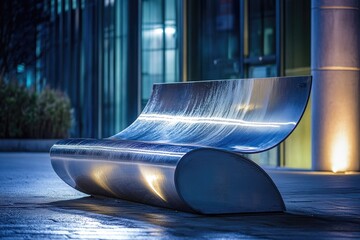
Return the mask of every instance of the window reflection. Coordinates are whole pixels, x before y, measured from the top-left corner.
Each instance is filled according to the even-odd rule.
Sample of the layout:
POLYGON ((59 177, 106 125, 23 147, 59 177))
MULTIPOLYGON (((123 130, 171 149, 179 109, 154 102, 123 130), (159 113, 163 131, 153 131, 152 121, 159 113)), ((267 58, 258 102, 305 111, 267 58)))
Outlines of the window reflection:
MULTIPOLYGON (((48 41, 40 39, 37 43, 37 48, 44 48, 48 46, 48 50, 41 60, 43 65, 36 65, 46 70, 43 79, 53 87, 65 90, 71 99, 73 107, 73 127, 71 131, 71 136, 92 137, 107 137, 124 128, 129 124, 129 112, 128 108, 130 96, 128 84, 128 76, 129 62, 127 56, 129 46, 137 45, 129 42, 129 6, 128 1, 105 0, 99 1, 73 0, 49 0, 51 11, 51 20, 49 24, 48 41)), ((37 79, 41 78, 37 72, 37 79)))
POLYGON ((188 80, 201 80, 214 79, 237 78, 241 76, 239 66, 240 48, 240 30, 239 26, 240 20, 240 10, 239 1, 233 0, 197 0, 197 1, 187 1, 187 9, 188 55, 187 60, 188 76, 188 80))
POLYGON ((248 73, 249 77, 254 78, 258 78, 276 76, 277 74, 276 65, 272 64, 268 65, 261 65, 255 66, 257 65, 251 66, 249 66, 248 71, 248 73))
POLYGON ((247 0, 244 5, 245 13, 244 30, 245 28, 244 51, 244 77, 269 77, 278 75, 276 64, 276 58, 281 56, 276 56, 276 0, 247 0))
POLYGON ((249 33, 249 57, 266 56, 270 55, 274 55, 276 51, 275 40, 275 27, 276 17, 275 0, 252 0, 248 2, 248 11, 249 33))
POLYGON ((179 81, 179 64, 177 24, 177 15, 176 0, 144 0, 142 3, 142 79, 141 88, 142 106, 146 106, 145 105, 150 96, 153 83, 171 82, 179 81))

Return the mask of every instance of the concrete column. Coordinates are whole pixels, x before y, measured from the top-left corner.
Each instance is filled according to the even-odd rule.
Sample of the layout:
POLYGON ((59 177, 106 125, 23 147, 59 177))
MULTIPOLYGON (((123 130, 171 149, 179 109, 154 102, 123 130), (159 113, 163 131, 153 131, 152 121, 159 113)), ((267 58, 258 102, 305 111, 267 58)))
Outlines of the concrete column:
POLYGON ((360 47, 360 30, 359 26, 360 0, 312 0, 312 7, 311 12, 312 16, 311 27, 311 65, 313 78, 312 99, 312 168, 315 170, 331 170, 335 172, 344 171, 356 171, 360 170, 360 104, 359 100, 360 92, 360 59, 359 55, 360 47))

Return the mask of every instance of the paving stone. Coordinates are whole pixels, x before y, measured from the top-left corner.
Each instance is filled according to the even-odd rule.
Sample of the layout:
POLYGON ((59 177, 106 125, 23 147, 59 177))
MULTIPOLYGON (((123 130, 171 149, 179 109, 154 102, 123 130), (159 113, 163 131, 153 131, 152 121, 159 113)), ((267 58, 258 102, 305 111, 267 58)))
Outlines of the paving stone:
POLYGON ((34 153, 0 153, 0 239, 238 239, 307 239, 311 238, 324 239, 360 239, 360 173, 337 174, 318 172, 277 169, 266 169, 278 187, 284 199, 287 209, 284 213, 239 214, 210 216, 198 215, 174 211, 121 200, 90 197, 75 190, 64 183, 52 170, 48 154, 34 153))

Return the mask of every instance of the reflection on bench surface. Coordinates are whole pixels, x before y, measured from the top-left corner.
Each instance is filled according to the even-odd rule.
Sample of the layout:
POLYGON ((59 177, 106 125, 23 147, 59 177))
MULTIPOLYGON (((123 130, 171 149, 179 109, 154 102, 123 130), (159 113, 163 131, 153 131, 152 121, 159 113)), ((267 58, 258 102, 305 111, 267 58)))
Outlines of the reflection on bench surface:
POLYGON ((261 152, 274 147, 283 141, 296 127, 305 109, 311 89, 311 77, 285 77, 281 78, 244 79, 164 84, 154 85, 152 96, 142 113, 128 128, 107 139, 66 139, 55 144, 50 151, 52 164, 55 171, 66 183, 78 190, 91 195, 115 197, 179 210, 207 214, 283 211, 285 207, 281 195, 271 179, 260 167, 242 155, 261 152))

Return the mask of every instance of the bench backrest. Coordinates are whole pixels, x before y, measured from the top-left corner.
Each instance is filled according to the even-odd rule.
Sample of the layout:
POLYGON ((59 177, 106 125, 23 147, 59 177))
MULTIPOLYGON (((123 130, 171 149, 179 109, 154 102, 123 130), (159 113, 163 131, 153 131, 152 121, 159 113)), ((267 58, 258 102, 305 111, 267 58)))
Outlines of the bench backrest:
POLYGON ((292 132, 298 123, 306 107, 310 93, 311 85, 311 77, 287 77, 209 81, 163 84, 154 85, 152 96, 141 114, 135 122, 124 130, 110 138, 117 139, 125 139, 149 142, 189 145, 220 148, 241 153, 254 153, 269 149, 279 144, 292 132))

